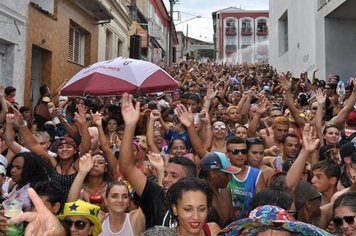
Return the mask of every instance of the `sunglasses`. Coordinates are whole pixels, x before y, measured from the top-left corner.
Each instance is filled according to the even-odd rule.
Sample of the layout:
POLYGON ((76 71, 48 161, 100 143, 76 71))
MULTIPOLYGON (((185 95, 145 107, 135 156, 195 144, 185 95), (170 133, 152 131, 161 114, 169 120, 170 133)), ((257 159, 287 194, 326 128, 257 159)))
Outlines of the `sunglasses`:
POLYGON ((64 220, 64 223, 69 227, 67 228, 71 228, 74 222, 74 225, 77 230, 83 230, 89 222, 84 221, 80 220, 75 221, 69 220, 64 220))
POLYGON ((348 216, 340 217, 335 217, 334 216, 333 221, 337 227, 339 227, 343 225, 343 221, 345 221, 347 224, 352 225, 356 222, 355 221, 354 218, 355 220, 356 215, 352 216, 348 216))
POLYGON ((240 153, 245 155, 249 152, 248 151, 247 149, 233 149, 231 150, 227 150, 227 152, 229 152, 233 155, 238 155, 240 153))
POLYGON ((224 125, 214 125, 214 129, 217 130, 222 129, 220 130, 225 130, 226 128, 226 126, 224 125))
POLYGON ((253 137, 251 138, 247 138, 247 142, 250 144, 254 144, 258 143, 259 145, 259 143, 263 144, 263 139, 259 137, 253 137))

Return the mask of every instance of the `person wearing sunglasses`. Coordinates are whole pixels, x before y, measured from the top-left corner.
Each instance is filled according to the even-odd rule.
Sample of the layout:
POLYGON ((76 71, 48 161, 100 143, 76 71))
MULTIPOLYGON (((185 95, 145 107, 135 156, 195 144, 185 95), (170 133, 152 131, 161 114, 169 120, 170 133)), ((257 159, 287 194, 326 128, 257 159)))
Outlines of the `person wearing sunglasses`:
POLYGON ((58 215, 58 218, 63 221, 66 226, 70 228, 71 235, 86 236, 98 236, 102 230, 101 222, 98 218, 98 214, 100 209, 101 208, 97 206, 80 200, 73 202, 69 202, 65 204, 62 214, 58 215))
POLYGON ((241 170, 240 172, 232 176, 232 178, 228 184, 228 186, 231 190, 234 215, 236 219, 247 217, 252 201, 253 196, 260 191, 265 188, 265 181, 263 177, 261 170, 245 165, 247 158, 248 151, 246 143, 243 139, 235 136, 228 139, 226 145, 226 155, 230 160, 233 166, 240 168, 241 170))
POLYGON ((356 224, 355 220, 356 214, 356 192, 347 192, 341 195, 335 200, 333 208, 334 212, 333 221, 338 228, 342 231, 343 235, 348 236, 355 236, 356 234, 356 224))
POLYGON ((227 127, 225 123, 221 121, 217 121, 212 124, 213 135, 211 151, 226 152, 226 143, 225 139, 227 135, 227 127))

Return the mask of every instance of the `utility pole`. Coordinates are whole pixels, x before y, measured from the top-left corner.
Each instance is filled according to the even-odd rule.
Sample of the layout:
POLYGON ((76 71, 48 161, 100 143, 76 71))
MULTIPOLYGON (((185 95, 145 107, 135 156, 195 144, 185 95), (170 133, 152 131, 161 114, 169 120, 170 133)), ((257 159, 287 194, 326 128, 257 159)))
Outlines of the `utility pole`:
POLYGON ((173 30, 174 26, 173 15, 173 10, 174 4, 179 0, 169 0, 170 4, 170 15, 169 17, 170 21, 169 38, 169 65, 172 65, 173 59, 173 30))

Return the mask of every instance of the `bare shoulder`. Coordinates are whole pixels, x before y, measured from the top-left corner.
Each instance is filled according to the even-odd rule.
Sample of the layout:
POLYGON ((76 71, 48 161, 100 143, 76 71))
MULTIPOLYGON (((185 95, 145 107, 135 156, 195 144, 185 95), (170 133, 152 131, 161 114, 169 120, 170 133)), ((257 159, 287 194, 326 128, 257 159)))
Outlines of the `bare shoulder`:
POLYGON ((207 223, 211 232, 211 235, 217 235, 220 231, 221 230, 218 224, 217 224, 213 222, 209 222, 211 223, 207 223))

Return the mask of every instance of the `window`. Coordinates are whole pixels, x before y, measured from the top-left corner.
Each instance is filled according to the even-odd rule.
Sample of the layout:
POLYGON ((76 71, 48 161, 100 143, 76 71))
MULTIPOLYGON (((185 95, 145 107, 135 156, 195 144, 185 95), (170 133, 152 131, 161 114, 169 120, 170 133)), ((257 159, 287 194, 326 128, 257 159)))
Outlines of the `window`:
POLYGON ((236 33, 235 20, 233 19, 228 19, 226 22, 226 33, 236 33))
POLYGON ((242 36, 241 39, 241 45, 247 45, 248 46, 252 44, 252 38, 249 36, 245 37, 247 36, 242 36))
POLYGON ((267 21, 264 19, 259 19, 257 23, 257 32, 259 32, 263 33, 267 32, 267 21))
POLYGON ((289 47, 288 42, 288 13, 287 11, 280 17, 279 22, 278 28, 279 36, 278 34, 279 42, 279 54, 281 55, 286 52, 287 52, 289 47))
POLYGON ((122 42, 119 38, 117 42, 117 57, 121 56, 122 52, 121 54, 122 48, 122 42))
POLYGON ((84 65, 85 45, 85 34, 83 29, 71 23, 70 27, 69 28, 69 44, 68 57, 67 59, 72 62, 82 65, 84 65))
POLYGON ((32 0, 30 1, 38 5, 42 10, 46 11, 51 14, 54 14, 55 2, 55 0, 32 0))
POLYGON ((241 31, 244 32, 251 32, 252 30, 251 24, 251 20, 247 19, 243 19, 245 20, 242 20, 241 31))
POLYGON ((235 37, 226 37, 226 45, 236 45, 235 41, 235 37))

